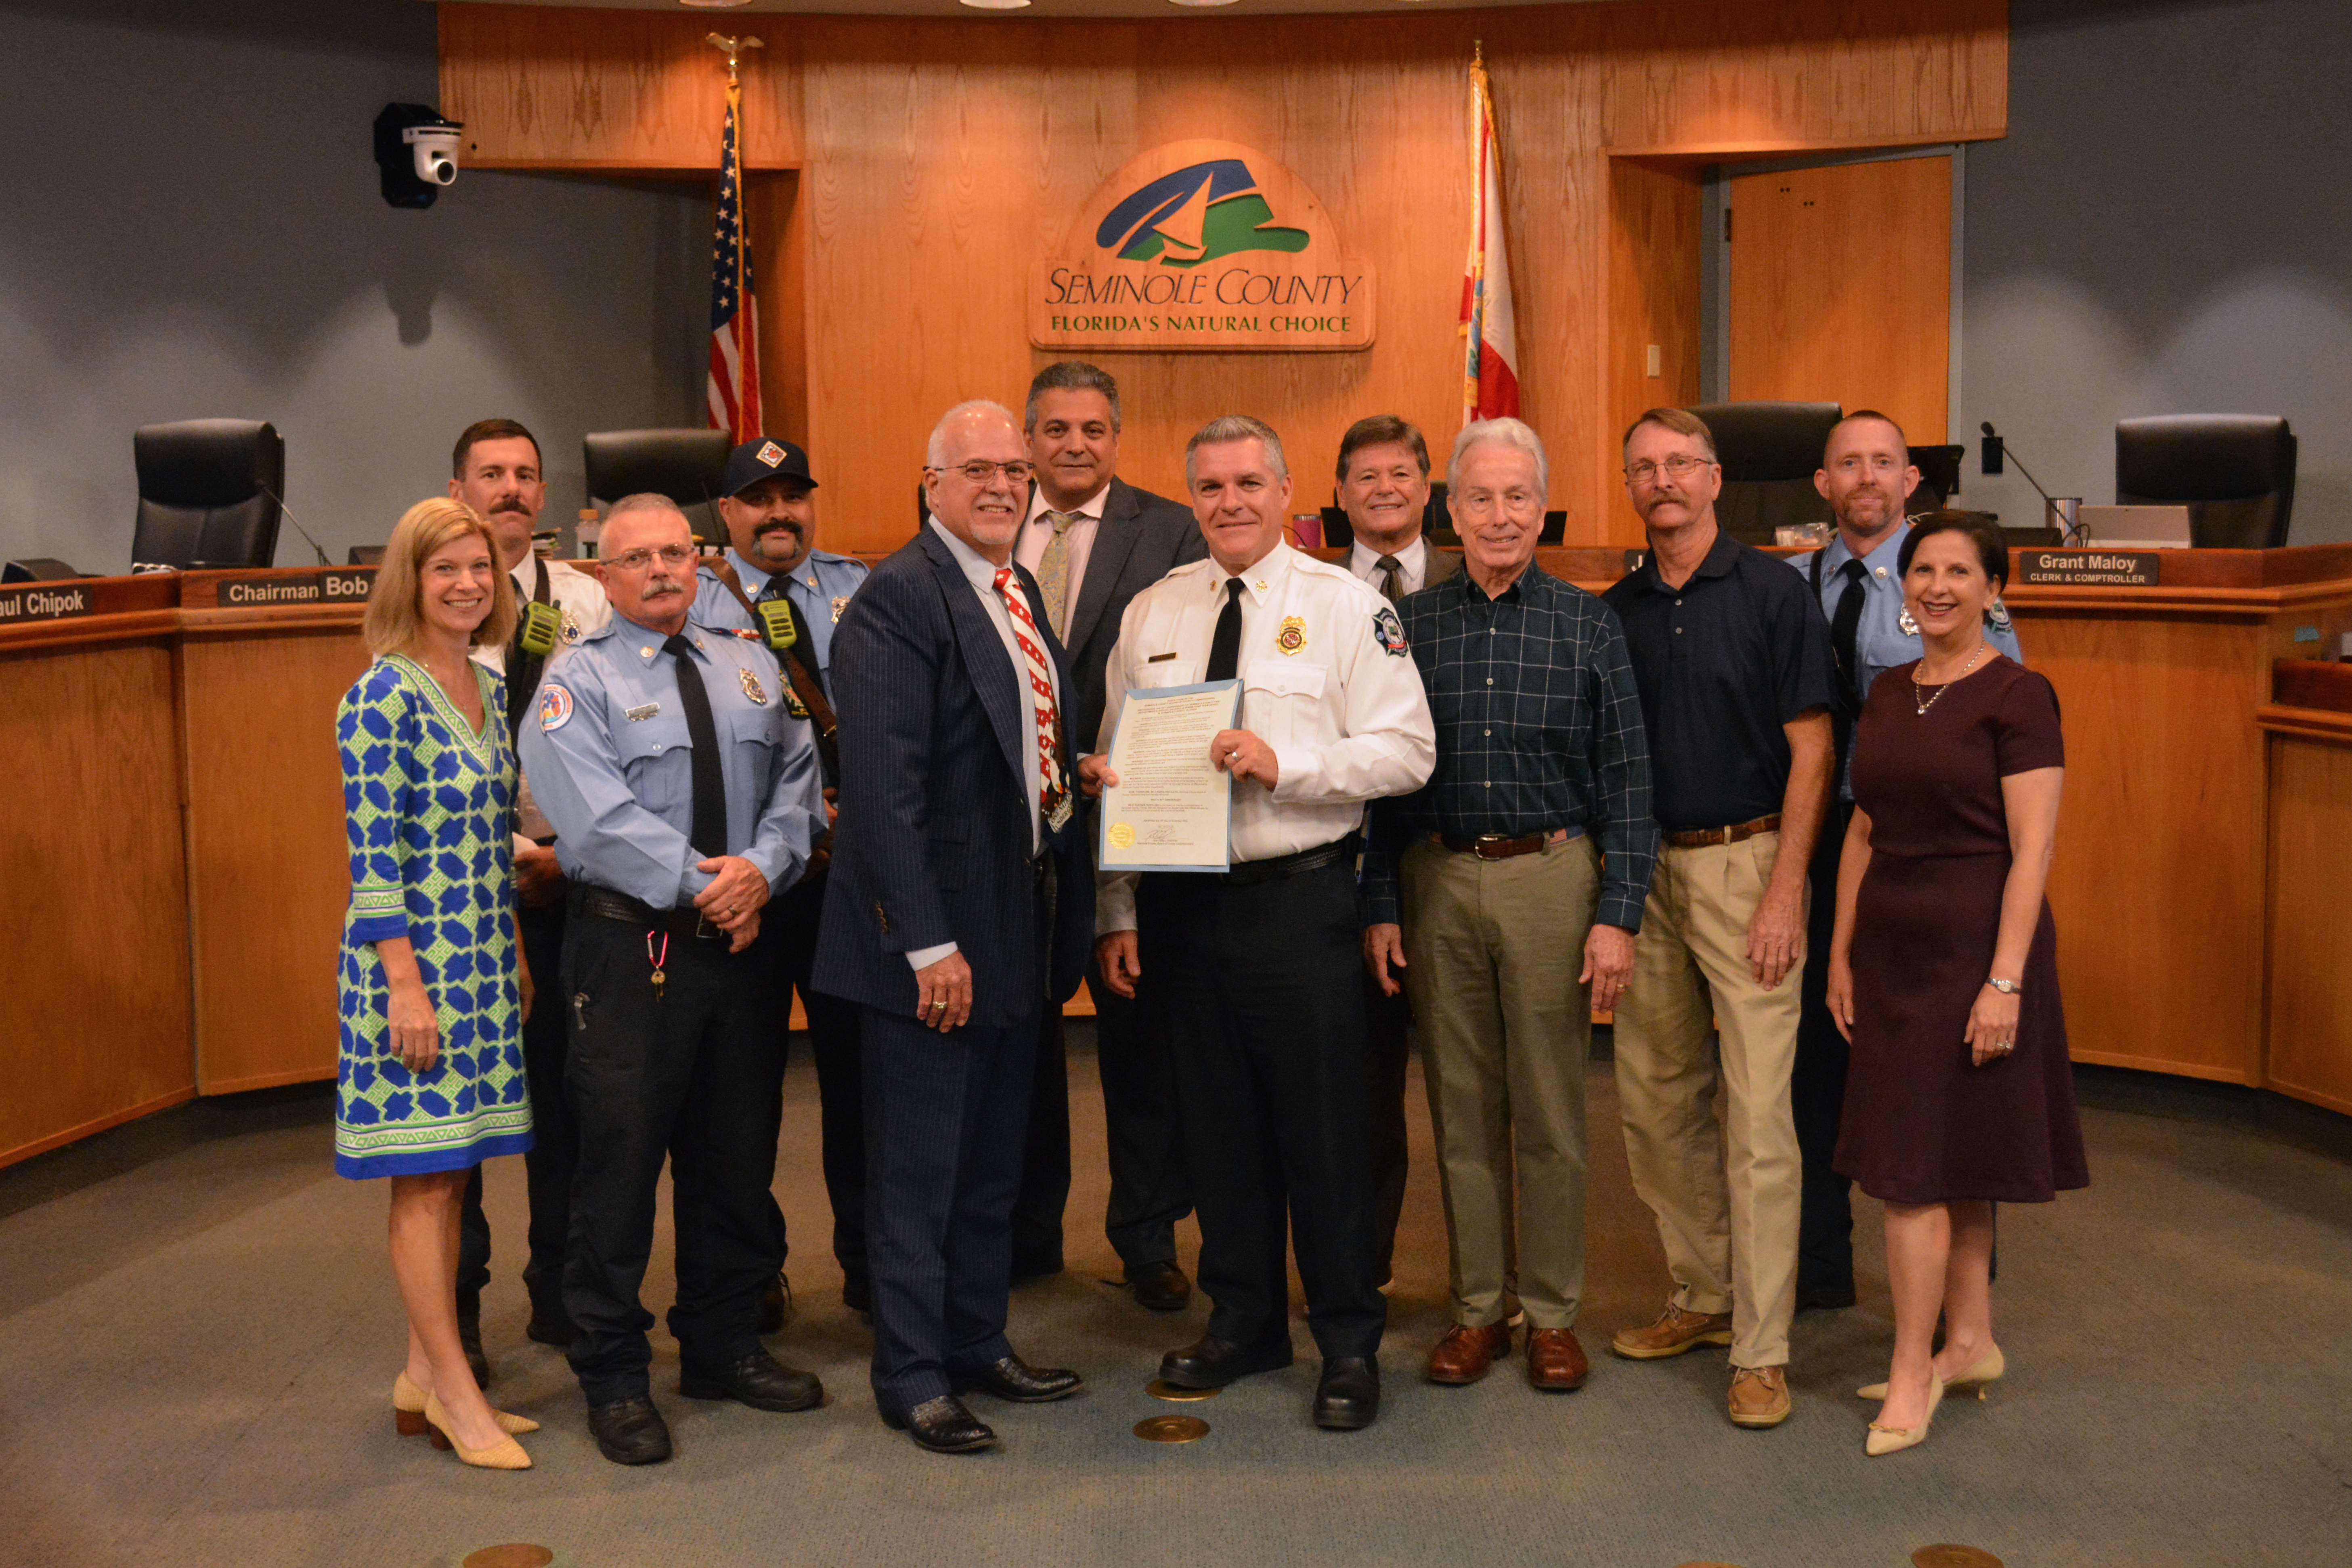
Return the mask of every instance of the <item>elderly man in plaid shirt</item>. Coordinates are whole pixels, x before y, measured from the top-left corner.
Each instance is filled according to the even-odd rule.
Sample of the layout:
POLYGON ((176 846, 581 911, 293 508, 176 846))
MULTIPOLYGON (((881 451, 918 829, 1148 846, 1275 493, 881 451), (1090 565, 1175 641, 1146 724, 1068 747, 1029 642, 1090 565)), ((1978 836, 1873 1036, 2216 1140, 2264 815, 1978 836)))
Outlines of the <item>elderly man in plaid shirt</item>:
POLYGON ((1617 616, 1597 598, 1534 567, 1548 469, 1539 438, 1518 419, 1474 422, 1459 433, 1448 467, 1448 504, 1465 547, 1465 572, 1404 599, 1401 616, 1435 718, 1438 762, 1427 786, 1376 804, 1363 876, 1366 963, 1386 994, 1404 976, 1421 1039, 1449 1233, 1454 1325, 1429 1354, 1425 1375, 1441 1384, 1475 1383, 1511 1345, 1508 1272, 1516 1255, 1530 1384, 1557 1392, 1580 1387, 1590 1366, 1573 1331, 1582 1295, 1587 1145, 1584 1086, 1593 1007, 1610 1009, 1628 976, 1656 849, 1647 744, 1632 668, 1617 616))

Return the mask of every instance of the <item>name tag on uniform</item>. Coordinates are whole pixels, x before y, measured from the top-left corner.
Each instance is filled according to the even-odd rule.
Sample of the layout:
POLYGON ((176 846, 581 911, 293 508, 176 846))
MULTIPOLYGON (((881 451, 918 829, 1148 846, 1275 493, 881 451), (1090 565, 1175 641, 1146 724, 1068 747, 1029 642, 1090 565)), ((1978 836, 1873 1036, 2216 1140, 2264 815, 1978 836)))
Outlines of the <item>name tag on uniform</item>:
POLYGON ((656 716, 660 710, 659 702, 651 702, 628 708, 625 711, 626 719, 633 721, 642 721, 656 716))
POLYGON ((1178 657, 1178 653, 1174 651, 1150 656, 1147 659, 1147 664, 1154 664, 1172 660, 1178 657))

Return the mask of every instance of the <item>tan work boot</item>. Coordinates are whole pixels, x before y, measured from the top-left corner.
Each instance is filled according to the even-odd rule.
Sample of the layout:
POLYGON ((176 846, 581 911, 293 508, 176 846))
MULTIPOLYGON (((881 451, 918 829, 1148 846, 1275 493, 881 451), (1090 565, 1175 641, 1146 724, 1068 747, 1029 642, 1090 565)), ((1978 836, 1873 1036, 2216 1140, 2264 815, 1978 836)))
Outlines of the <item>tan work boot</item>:
POLYGON ((1645 1327, 1618 1331, 1612 1338, 1612 1351, 1627 1359, 1656 1359, 1681 1354, 1701 1345, 1730 1346, 1733 1339, 1731 1313, 1698 1314, 1681 1309, 1670 1300, 1657 1320, 1645 1327))
POLYGON ((1727 1412, 1732 1424, 1746 1428, 1769 1428, 1786 1421, 1792 1408, 1782 1365, 1759 1368, 1734 1368, 1727 1400, 1727 1412))

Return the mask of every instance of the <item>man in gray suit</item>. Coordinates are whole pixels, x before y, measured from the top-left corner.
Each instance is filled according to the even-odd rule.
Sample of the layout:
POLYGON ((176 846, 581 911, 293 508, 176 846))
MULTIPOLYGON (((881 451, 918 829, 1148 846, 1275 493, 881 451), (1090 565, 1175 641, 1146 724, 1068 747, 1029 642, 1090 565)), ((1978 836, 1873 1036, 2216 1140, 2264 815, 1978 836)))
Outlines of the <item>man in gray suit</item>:
MULTIPOLYGON (((1066 360, 1039 371, 1028 391, 1023 427, 1037 478, 1014 556, 1037 579, 1055 634, 1067 649, 1072 676, 1067 735, 1081 748, 1095 738, 1105 709, 1105 668, 1129 600, 1175 566, 1203 557, 1206 547, 1190 509, 1115 478, 1120 425, 1118 390, 1115 378, 1090 363, 1066 360)), ((1174 1226, 1192 1207, 1167 1049, 1149 1037, 1137 1004, 1095 984, 1098 1060, 1108 1129, 1111 1188, 1106 1227, 1139 1302, 1156 1310, 1180 1310, 1189 1300, 1190 1285, 1175 1257, 1174 1226)), ((1070 1180, 1066 1068, 1056 1016, 1040 1043, 1022 1192, 1013 1222, 1015 1278, 1051 1273, 1061 1268, 1061 1219, 1070 1180)))

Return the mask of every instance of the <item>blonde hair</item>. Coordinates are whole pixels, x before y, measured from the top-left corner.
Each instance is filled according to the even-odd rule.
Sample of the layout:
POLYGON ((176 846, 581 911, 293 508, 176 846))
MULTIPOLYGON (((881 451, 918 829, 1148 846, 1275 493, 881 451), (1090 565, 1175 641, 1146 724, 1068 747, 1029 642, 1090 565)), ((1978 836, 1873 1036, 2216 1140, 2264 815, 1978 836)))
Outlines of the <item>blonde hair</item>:
POLYGON ((372 656, 413 651, 422 635, 421 574, 425 563, 447 545, 469 535, 478 539, 489 553, 493 567, 493 597, 490 612, 471 636, 474 646, 503 646, 511 637, 518 615, 510 574, 499 566, 496 543, 486 522, 470 508, 453 498, 436 497, 416 503, 403 515, 388 541, 365 612, 362 633, 372 656))

